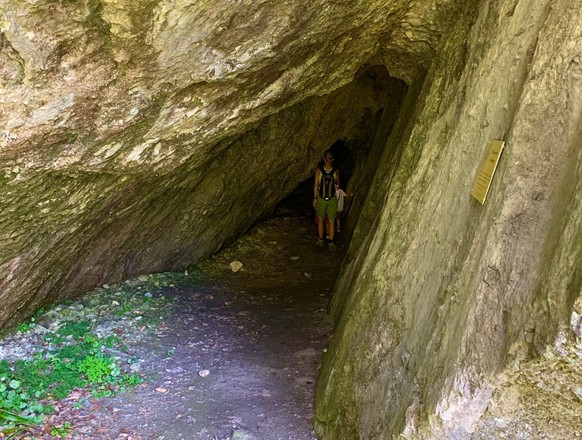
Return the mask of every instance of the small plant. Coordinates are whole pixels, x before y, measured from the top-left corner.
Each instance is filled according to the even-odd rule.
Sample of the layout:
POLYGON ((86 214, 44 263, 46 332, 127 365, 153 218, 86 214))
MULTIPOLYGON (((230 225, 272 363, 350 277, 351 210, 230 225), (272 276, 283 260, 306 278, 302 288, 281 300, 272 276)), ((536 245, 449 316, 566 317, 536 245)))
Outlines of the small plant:
POLYGON ((34 422, 27 418, 18 415, 9 411, 0 408, 0 434, 8 439, 16 438, 15 436, 25 431, 29 428, 34 425, 34 422))
POLYGON ((57 332, 58 335, 65 338, 70 337, 76 340, 81 338, 91 332, 92 326, 91 322, 86 320, 80 321, 67 321, 57 332))
POLYGON ((26 333, 31 329, 35 327, 35 324, 31 322, 32 323, 22 323, 18 325, 17 330, 22 333, 26 333))
POLYGON ((128 376, 127 377, 125 383, 126 384, 130 386, 136 386, 142 384, 144 381, 144 379, 140 376, 136 374, 132 374, 128 376))
POLYGON ((25 322, 21 323, 17 326, 17 331, 21 332, 22 333, 26 333, 35 328, 36 324, 37 312, 30 320, 29 322, 25 322))
POLYGON ((103 383, 108 377, 112 375, 115 364, 111 358, 100 356, 89 355, 82 360, 78 365, 78 370, 86 375, 90 383, 97 384, 103 383))
POLYGON ((127 303, 126 303, 119 309, 118 314, 118 316, 123 316, 131 312, 132 308, 131 304, 127 303))
POLYGON ((114 335, 110 335, 105 338, 104 344, 107 348, 111 348, 118 347, 122 345, 122 341, 121 340, 118 336, 114 335))
POLYGON ((97 399, 105 398, 113 396, 114 393, 106 386, 102 386, 98 388, 94 388, 91 393, 94 398, 97 399))
POLYGON ((71 423, 69 422, 65 422, 64 424, 59 427, 55 426, 51 427, 51 432, 50 430, 51 435, 63 438, 67 436, 71 429, 71 423))

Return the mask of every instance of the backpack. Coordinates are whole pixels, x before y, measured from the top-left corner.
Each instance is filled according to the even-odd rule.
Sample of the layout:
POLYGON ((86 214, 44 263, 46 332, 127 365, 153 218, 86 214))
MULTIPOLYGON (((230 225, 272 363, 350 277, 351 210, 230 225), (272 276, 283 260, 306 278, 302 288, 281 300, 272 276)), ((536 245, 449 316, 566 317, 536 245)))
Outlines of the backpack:
POLYGON ((328 172, 325 170, 323 164, 320 168, 322 174, 319 185, 319 191, 318 189, 319 196, 325 200, 329 200, 335 196, 335 180, 334 175, 336 168, 334 167, 328 172))

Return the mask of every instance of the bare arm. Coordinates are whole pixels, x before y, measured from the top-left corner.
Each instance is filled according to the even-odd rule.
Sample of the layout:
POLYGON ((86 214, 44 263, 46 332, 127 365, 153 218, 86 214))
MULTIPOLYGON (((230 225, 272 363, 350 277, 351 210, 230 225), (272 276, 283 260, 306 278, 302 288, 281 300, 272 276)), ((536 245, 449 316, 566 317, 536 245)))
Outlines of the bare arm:
POLYGON ((318 167, 315 172, 314 180, 313 193, 313 205, 314 209, 316 209, 319 186, 319 182, 321 177, 321 172, 318 167))
POLYGON ((314 180, 313 193, 313 197, 315 200, 318 196, 319 184, 321 177, 321 172, 319 168, 317 168, 315 172, 314 180))

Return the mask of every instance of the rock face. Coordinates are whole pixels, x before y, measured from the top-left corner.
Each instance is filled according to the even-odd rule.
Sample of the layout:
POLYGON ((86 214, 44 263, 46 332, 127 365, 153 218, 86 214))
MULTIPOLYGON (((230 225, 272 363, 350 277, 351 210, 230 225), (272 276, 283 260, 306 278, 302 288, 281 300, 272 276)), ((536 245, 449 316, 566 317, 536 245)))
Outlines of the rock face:
POLYGON ((366 0, 335 1, 165 0, 0 0, 0 327, 15 322, 53 299, 79 294, 90 287, 147 272, 181 269, 212 253, 245 231, 311 173, 322 152, 340 138, 360 147, 354 175, 359 194, 347 223, 355 232, 332 305, 338 327, 325 360, 319 384, 315 426, 324 439, 377 439, 403 435, 412 438, 467 438, 490 425, 477 423, 494 391, 496 372, 541 350, 567 322, 582 285, 582 148, 582 6, 569 0, 366 0), (491 139, 503 139, 508 143, 486 204, 482 207, 468 194, 491 139))
MULTIPOLYGON (((338 284, 333 306, 338 325, 319 380, 316 425, 323 438, 388 439, 402 434, 407 438, 519 438, 494 433, 489 425, 478 423, 500 378, 495 375, 509 363, 519 362, 540 351, 555 338, 558 327, 567 325, 574 301, 581 294, 582 252, 582 53, 582 6, 568 1, 502 1, 468 3, 458 13, 420 89, 415 106, 405 105, 380 164, 378 173, 356 229, 347 261, 338 284), (483 207, 469 196, 477 170, 493 138, 508 142, 489 196, 483 207)), ((526 395, 513 394, 496 402, 518 401, 529 408, 526 395)), ((551 428, 550 438, 569 438, 572 430, 551 428)), ((574 397, 572 413, 581 414, 580 400, 574 397)), ((491 420, 498 410, 490 409, 491 420)))
POLYGON ((382 64, 388 53, 414 51, 413 62, 402 64, 403 56, 390 63, 393 73, 409 80, 419 75, 429 64, 444 23, 437 18, 450 6, 444 1, 442 9, 384 1, 348 2, 329 6, 328 2, 170 1, 87 1, 71 2, 1 0, 0 75, 2 79, 0 123, 0 327, 27 315, 44 302, 84 291, 88 287, 145 272, 180 269, 217 250, 222 244, 240 234, 311 173, 321 153, 339 138, 365 145, 372 143, 379 115, 386 104, 388 82, 380 83, 359 70, 364 62, 382 64), (430 21, 413 33, 411 19, 424 13, 430 21), (390 33, 389 44, 382 44, 390 33))

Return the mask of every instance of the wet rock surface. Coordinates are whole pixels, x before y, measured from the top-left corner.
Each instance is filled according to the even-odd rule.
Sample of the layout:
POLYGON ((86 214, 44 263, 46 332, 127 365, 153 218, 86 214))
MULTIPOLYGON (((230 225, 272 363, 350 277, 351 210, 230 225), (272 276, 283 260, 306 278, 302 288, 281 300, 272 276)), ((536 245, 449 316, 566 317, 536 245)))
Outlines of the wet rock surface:
MULTIPOLYGON (((309 440, 317 438, 312 431, 314 391, 320 360, 332 332, 326 312, 342 253, 318 249, 312 244, 313 226, 302 217, 273 219, 255 228, 235 245, 184 274, 151 275, 131 282, 136 295, 115 294, 128 289, 128 285, 111 286, 66 306, 58 306, 45 314, 41 321, 50 328, 51 322, 69 317, 88 319, 94 316, 94 325, 105 332, 114 331, 122 337, 128 352, 146 380, 143 384, 114 398, 94 399, 77 390, 57 406, 57 411, 46 423, 58 426, 69 420, 72 426, 68 439, 205 439, 309 440), (232 271, 230 264, 235 258, 244 264, 236 273, 232 271), (127 316, 117 316, 123 307, 129 310, 127 316), (151 295, 151 301, 142 301, 145 294, 151 295)), ((40 325, 35 331, 6 338, 1 344, 3 356, 18 357, 30 355, 34 350, 36 333, 42 334, 40 325)), ((35 438, 52 438, 46 426, 35 434, 35 438)))

